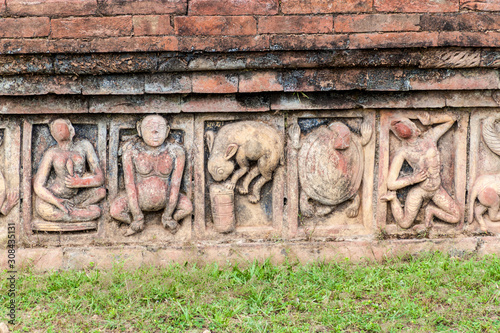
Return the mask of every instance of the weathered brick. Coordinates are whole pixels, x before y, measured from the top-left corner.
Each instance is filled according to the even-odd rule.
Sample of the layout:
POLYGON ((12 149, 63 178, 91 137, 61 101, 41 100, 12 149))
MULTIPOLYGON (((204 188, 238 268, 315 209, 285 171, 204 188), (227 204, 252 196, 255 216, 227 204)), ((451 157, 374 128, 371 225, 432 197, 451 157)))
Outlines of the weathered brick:
POLYGON ((35 74, 54 74, 54 67, 52 61, 52 57, 47 55, 23 55, 21 56, 0 56, 0 75, 17 75, 30 73, 35 74))
POLYGON ((326 33, 331 33, 333 30, 333 16, 265 16, 263 17, 259 17, 258 22, 258 29, 259 33, 270 33, 274 34, 291 33, 317 34, 326 33))
POLYGON ((426 92, 395 92, 391 93, 387 92, 383 93, 368 93, 358 96, 356 100, 358 107, 362 106, 365 108, 390 108, 394 109, 409 108, 442 108, 446 106, 446 98, 442 92, 424 91, 426 92))
POLYGON ((166 51, 178 51, 178 40, 175 36, 153 37, 127 37, 105 38, 97 38, 92 40, 90 50, 94 52, 143 52, 166 51))
POLYGON ((173 28, 170 23, 170 15, 150 15, 146 16, 134 16, 133 18, 134 36, 157 35, 168 35, 173 33, 173 28))
POLYGON ((278 0, 247 0, 243 1, 239 0, 227 0, 223 1, 217 0, 189 0, 189 15, 274 15, 278 13, 278 0))
POLYGON ((500 33, 495 31, 477 32, 467 32, 455 31, 451 32, 445 31, 445 32, 439 32, 438 43, 439 46, 452 46, 475 47, 498 47, 500 44, 500 33))
POLYGON ((54 57, 53 65, 55 73, 60 74, 67 74, 90 75, 116 73, 134 73, 153 72, 157 67, 157 57, 151 54, 125 53, 113 53, 109 54, 86 54, 82 55, 68 54, 59 54, 54 57))
POLYGON ((327 13, 350 12, 367 12, 372 10, 372 0, 346 0, 342 1, 322 0, 281 0, 281 8, 284 14, 308 14, 327 13))
POLYGON ((422 15, 420 23, 422 30, 435 31, 473 31, 496 30, 500 29, 500 13, 476 13, 468 12, 470 13, 448 14, 426 14, 422 15))
POLYGON ((187 6, 187 0, 98 0, 100 7, 100 11, 104 14, 109 15, 132 14, 182 14, 186 12, 187 6))
POLYGON ((185 93, 190 93, 192 90, 192 86, 191 77, 189 73, 161 73, 157 74, 152 74, 145 77, 145 93, 158 94, 185 93))
POLYGON ((184 36, 197 36, 201 35, 208 36, 225 35, 232 36, 255 35, 257 31, 256 28, 256 21, 253 17, 245 16, 210 16, 196 17, 178 16, 174 18, 175 31, 177 35, 184 36))
POLYGON ((321 50, 344 49, 348 46, 349 38, 347 35, 276 35, 270 37, 270 50, 321 50))
POLYGON ((239 93, 255 92, 276 91, 283 91, 282 78, 279 72, 268 71, 266 72, 246 72, 239 75, 239 93))
POLYGON ((500 11, 500 2, 497 0, 480 0, 476 1, 464 0, 460 0, 461 9, 467 9, 481 11, 500 11))
POLYGON ((90 113, 128 113, 132 114, 143 113, 180 113, 180 96, 152 95, 139 95, 137 96, 113 96, 91 97, 89 104, 90 113))
POLYGON ((259 35, 257 36, 250 36, 230 37, 226 36, 220 37, 221 36, 207 38, 205 37, 185 37, 179 38, 179 45, 178 50, 185 52, 199 51, 214 52, 225 52, 248 51, 261 51, 269 48, 269 35, 259 35))
POLYGON ((0 114, 61 114, 88 113, 88 104, 86 100, 81 97, 73 96, 70 97, 66 96, 59 96, 50 95, 46 96, 39 96, 31 97, 33 96, 11 97, 0 97, 0 114))
POLYGON ((270 110, 270 100, 265 96, 258 96, 241 94, 243 95, 212 95, 202 96, 192 95, 185 98, 181 106, 182 112, 256 112, 260 111, 264 112, 270 110))
POLYGON ((0 95, 9 95, 13 96, 20 95, 43 95, 51 93, 56 94, 81 94, 81 84, 79 78, 75 76, 51 76, 35 75, 33 76, 0 76, 0 95))
POLYGON ((97 37, 126 36, 131 34, 132 30, 132 17, 128 16, 122 17, 103 17, 81 18, 55 19, 51 21, 52 30, 51 35, 54 38, 80 38, 97 37))
POLYGON ((419 23, 420 19, 420 15, 414 14, 360 14, 358 15, 339 15, 335 17, 334 26, 335 32, 375 32, 408 31, 416 31, 420 30, 419 23))
MULTIPOLYGON (((492 91, 450 91, 444 93, 446 100, 446 106, 451 107, 498 107, 498 104, 495 100, 492 95, 492 91)), ((439 93, 443 94, 442 92, 439 93)))
POLYGON ((5 4, 5 0, 2 1, 0 0, 0 17, 4 15, 5 14, 6 6, 5 4))
POLYGON ((359 107, 358 103, 353 102, 347 94, 340 92, 327 92, 319 93, 309 92, 303 95, 294 93, 288 93, 276 94, 271 97, 271 110, 316 110, 343 109, 350 109, 359 107))
POLYGON ((383 12, 420 12, 424 13, 429 12, 458 12, 459 8, 459 0, 374 0, 374 6, 376 11, 383 12))
POLYGON ((373 69, 367 69, 367 90, 384 91, 396 91, 409 90, 406 86, 405 77, 404 73, 402 69, 392 68, 377 68, 373 69))
POLYGON ((424 47, 438 46, 438 38, 439 34, 436 32, 406 32, 404 33, 388 33, 380 34, 376 33, 358 34, 350 35, 350 39, 349 48, 354 49, 387 48, 393 48, 424 47))
POLYGON ((341 90, 364 89, 366 88, 367 78, 366 70, 352 69, 323 69, 319 70, 295 70, 283 73, 283 81, 284 91, 324 91, 341 90))
POLYGON ((233 93, 238 91, 238 76, 234 74, 217 73, 209 72, 202 72, 200 73, 194 73, 192 79, 192 91, 195 93, 233 93))
POLYGON ((97 0, 6 0, 8 10, 12 15, 21 16, 49 16, 53 17, 64 16, 82 16, 95 14, 97 9, 97 0))
POLYGON ((44 37, 48 36, 50 31, 50 19, 47 17, 34 17, 32 18, 8 18, 0 19, 0 38, 10 37, 19 38, 44 37))
POLYGON ((48 53, 48 40, 44 39, 14 39, 0 38, 0 54, 25 54, 44 53, 48 53))
POLYGON ((102 76, 87 76, 82 78, 82 94, 87 95, 117 95, 130 94, 132 95, 144 93, 144 75, 138 75, 131 76, 127 75, 104 75, 102 76))
POLYGON ((500 80, 496 70, 488 69, 466 69, 458 70, 437 69, 433 70, 419 70, 411 71, 406 74, 407 85, 413 90, 449 90, 500 89, 500 80))

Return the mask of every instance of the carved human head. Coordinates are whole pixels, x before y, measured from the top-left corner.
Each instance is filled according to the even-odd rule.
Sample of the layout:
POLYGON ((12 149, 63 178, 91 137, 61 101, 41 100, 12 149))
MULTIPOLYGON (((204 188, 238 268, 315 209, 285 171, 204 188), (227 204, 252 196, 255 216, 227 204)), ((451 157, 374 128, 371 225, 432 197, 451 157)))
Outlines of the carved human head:
POLYGON ((333 145, 335 149, 345 149, 349 147, 351 138, 351 133, 348 127, 344 124, 340 122, 334 122, 327 127, 333 132, 334 136, 333 145))
POLYGON ((67 141, 71 141, 75 135, 75 131, 74 128, 69 120, 64 118, 59 118, 49 123, 49 128, 50 132, 54 139, 58 142, 67 141))
POLYGON ((418 128, 414 122, 407 118, 396 118, 391 121, 390 125, 393 132, 398 138, 406 140, 419 136, 422 132, 418 128))
POLYGON ((157 147, 163 144, 168 136, 170 129, 166 120, 166 119, 158 115, 149 115, 137 123, 137 128, 138 134, 148 146, 153 147, 157 147))

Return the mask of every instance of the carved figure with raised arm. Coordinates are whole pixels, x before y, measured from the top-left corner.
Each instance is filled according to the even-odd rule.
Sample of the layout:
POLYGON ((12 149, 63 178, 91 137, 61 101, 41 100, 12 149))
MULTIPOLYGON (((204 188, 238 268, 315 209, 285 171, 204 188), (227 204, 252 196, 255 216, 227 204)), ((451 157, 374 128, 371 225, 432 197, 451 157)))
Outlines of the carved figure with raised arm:
POLYGON ((34 178, 35 206, 36 211, 42 219, 55 222, 70 222, 91 221, 101 217, 101 208, 96 204, 106 196, 106 191, 103 186, 104 176, 93 146, 88 140, 74 140, 75 132, 74 127, 68 119, 56 119, 49 124, 50 133, 56 141, 57 145, 50 147, 43 155, 39 166, 34 178))
POLYGON ((130 225, 125 235, 130 236, 143 230, 145 225, 144 212, 164 211, 161 218, 163 226, 172 233, 176 233, 180 227, 179 222, 194 210, 191 201, 180 190, 185 164, 185 151, 179 144, 166 141, 170 131, 170 127, 165 119, 158 115, 149 115, 137 124, 138 137, 132 139, 124 145, 122 159, 125 188, 113 201, 110 208, 111 217, 130 225))
POLYGON ((392 119, 390 125, 393 132, 401 141, 401 146, 395 153, 390 165, 387 181, 387 194, 381 197, 381 201, 390 203, 393 216, 397 224, 402 228, 406 229, 412 226, 420 209, 425 201, 430 201, 424 212, 424 224, 426 228, 431 228, 434 216, 447 223, 459 223, 461 216, 460 207, 457 201, 452 198, 443 187, 440 173, 441 163, 440 155, 437 144, 439 140, 453 125, 455 121, 451 116, 444 114, 430 114, 426 112, 418 115, 420 122, 426 126, 436 125, 423 132, 410 119, 403 117, 396 117, 392 119), (410 186, 403 208, 397 196, 396 191, 410 186), (412 167, 413 173, 407 176, 399 177, 402 166, 405 161, 412 167))

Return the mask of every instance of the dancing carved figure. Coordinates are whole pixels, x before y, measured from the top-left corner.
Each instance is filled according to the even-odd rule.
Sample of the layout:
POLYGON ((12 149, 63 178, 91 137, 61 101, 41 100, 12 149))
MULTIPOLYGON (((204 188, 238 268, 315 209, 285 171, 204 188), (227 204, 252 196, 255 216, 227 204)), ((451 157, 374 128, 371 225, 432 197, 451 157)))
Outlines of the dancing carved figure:
MULTIPOLYGON (((482 231, 487 232, 487 227, 483 215, 488 211, 488 217, 492 222, 496 222, 500 221, 500 174, 488 174, 479 176, 475 181, 470 194, 469 203, 469 223, 472 223, 475 217, 482 231), (476 204, 476 199, 478 203, 476 204)), ((497 155, 500 156, 500 137, 495 125, 499 119, 492 116, 484 120, 482 128, 482 133, 484 141, 490 150, 497 155)))
POLYGON ((170 131, 167 121, 163 117, 156 115, 149 115, 137 124, 138 137, 132 139, 124 144, 122 159, 125 188, 113 201, 110 208, 110 213, 113 218, 129 225, 125 235, 130 236, 143 230, 145 224, 143 212, 150 212, 163 211, 161 219, 163 226, 173 234, 177 232, 180 226, 179 221, 191 214, 193 208, 190 199, 180 192, 180 188, 185 166, 185 152, 180 145, 166 141, 170 131))
POLYGON ((323 216, 332 212, 336 206, 351 199, 346 211, 348 217, 353 218, 358 215, 361 202, 358 192, 363 176, 364 165, 363 146, 369 142, 373 131, 369 124, 363 123, 361 127, 361 138, 352 134, 349 128, 341 122, 334 122, 327 126, 320 126, 307 135, 300 144, 300 128, 298 124, 291 125, 289 132, 294 148, 299 149, 298 156, 298 170, 301 187, 300 194, 300 210, 303 215, 309 217, 314 215, 323 216))
POLYGON ((66 119, 57 119, 49 124, 50 133, 58 144, 49 148, 43 155, 37 172, 34 178, 35 206, 36 211, 41 218, 47 221, 58 222, 70 222, 93 221, 101 216, 101 208, 96 204, 106 196, 106 190, 102 186, 104 182, 104 176, 93 146, 88 140, 73 140, 75 131, 70 121, 66 119))
MULTIPOLYGON (((0 213, 5 216, 9 214, 13 207, 17 204, 19 200, 19 196, 18 191, 7 191, 6 187, 6 182, 3 174, 0 170, 0 213)), ((3 136, 0 136, 0 147, 3 143, 3 136)))
POLYGON ((252 193, 248 198, 251 203, 257 203, 260 199, 260 191, 264 184, 272 179, 273 171, 277 168, 280 163, 283 164, 283 141, 279 132, 271 126, 260 122, 252 121, 242 121, 223 126, 216 135, 213 131, 207 131, 205 135, 210 155, 208 161, 208 170, 214 180, 218 182, 224 181, 231 176, 230 180, 225 184, 228 189, 234 189, 238 180, 246 174, 241 185, 237 187, 240 194, 249 194, 249 186, 253 179, 259 176, 252 189, 252 193), (234 157, 239 168, 233 173, 235 165, 232 159, 234 157), (251 166, 250 161, 257 161, 256 165, 251 166))
POLYGON ((448 223, 458 223, 461 217, 460 206, 447 192, 443 187, 440 172, 441 164, 440 155, 437 145, 438 141, 453 125, 455 121, 451 116, 443 114, 430 115, 429 113, 421 113, 417 117, 423 125, 430 126, 434 124, 439 124, 429 129, 423 133, 411 119, 402 117, 392 119, 390 125, 393 132, 401 141, 401 147, 396 151, 391 163, 387 180, 388 193, 381 197, 381 201, 390 203, 393 216, 397 224, 402 228, 406 229, 412 226, 420 209, 424 203, 430 201, 424 212, 424 226, 430 229, 434 216, 448 223), (409 190, 403 208, 395 192, 408 186, 412 186, 409 190), (412 167, 413 173, 407 176, 399 177, 402 166, 405 161, 412 167))

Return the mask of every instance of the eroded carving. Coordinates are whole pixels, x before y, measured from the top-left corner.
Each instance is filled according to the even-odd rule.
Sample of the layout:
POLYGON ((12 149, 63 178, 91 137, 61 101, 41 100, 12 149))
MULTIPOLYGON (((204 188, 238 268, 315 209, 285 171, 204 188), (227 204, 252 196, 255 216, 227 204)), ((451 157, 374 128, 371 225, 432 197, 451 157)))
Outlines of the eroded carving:
POLYGON ((98 204, 106 195, 106 191, 103 186, 104 176, 93 146, 89 141, 82 139, 74 141, 75 131, 70 121, 66 119, 56 119, 49 124, 50 133, 56 141, 57 145, 49 148, 44 154, 34 178, 35 206, 36 211, 43 220, 54 222, 76 222, 97 220, 101 215, 102 211, 98 204))
POLYGON ((498 3, 498 0, 483 0, 481 1, 466 1, 461 4, 461 8, 464 9, 476 10, 483 11, 500 11, 500 3, 498 3))
POLYGON ((350 204, 346 211, 346 215, 351 218, 358 216, 361 200, 358 192, 363 177, 364 161, 363 148, 370 140, 372 133, 372 127, 366 123, 361 124, 361 138, 353 135, 348 127, 341 122, 334 122, 329 125, 318 127, 306 136, 303 142, 299 142, 300 136, 300 128, 297 123, 290 126, 289 133, 294 148, 299 149, 298 158, 298 170, 301 188, 300 193, 300 210, 303 215, 309 217, 314 215, 323 216, 332 212, 338 204, 351 200, 350 204))
POLYGON ((413 121, 405 117, 393 117, 390 121, 390 127, 392 131, 401 141, 401 147, 396 152, 391 162, 387 179, 387 194, 379 199, 384 202, 389 202, 395 222, 402 228, 407 229, 412 226, 420 209, 425 203, 429 202, 424 211, 424 227, 431 228, 434 216, 447 223, 458 223, 461 218, 461 211, 459 203, 449 195, 443 187, 440 171, 441 167, 441 157, 437 145, 439 140, 453 125, 455 121, 449 114, 439 114, 419 113, 417 118, 425 126, 437 125, 422 132, 413 121), (410 186, 403 208, 397 196, 397 191, 410 186), (411 174, 404 176, 399 176, 405 160, 413 170, 411 174))
MULTIPOLYGON (((19 195, 17 190, 11 191, 7 191, 5 178, 1 170, 0 172, 0 213, 4 216, 8 215, 12 209, 19 201, 19 195)), ((0 133, 0 147, 3 143, 3 133, 0 133)))
POLYGON ((111 204, 110 213, 113 218, 129 225, 124 235, 129 236, 144 230, 145 225, 144 212, 152 212, 163 211, 161 219, 163 226, 173 234, 177 232, 180 226, 178 222, 190 214, 194 208, 189 198, 180 192, 180 188, 185 165, 185 151, 179 144, 166 141, 170 131, 169 125, 163 117, 156 115, 146 116, 142 121, 137 123, 138 136, 131 139, 123 146, 122 160, 125 186, 125 191, 120 192, 111 204))

